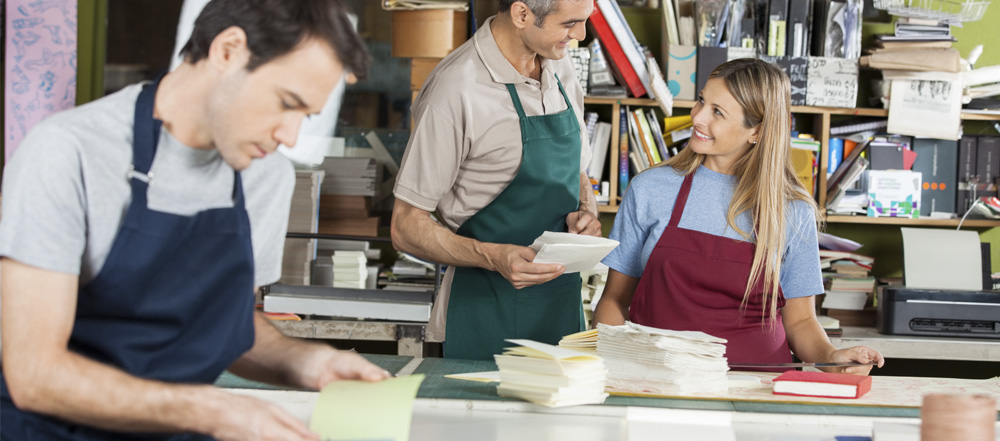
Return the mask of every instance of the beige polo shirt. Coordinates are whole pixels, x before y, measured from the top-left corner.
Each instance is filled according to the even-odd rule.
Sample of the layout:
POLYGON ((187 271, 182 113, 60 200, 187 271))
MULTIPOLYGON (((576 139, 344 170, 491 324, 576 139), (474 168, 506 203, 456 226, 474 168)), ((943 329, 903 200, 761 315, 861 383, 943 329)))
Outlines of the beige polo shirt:
MULTIPOLYGON (((556 80, 558 75, 580 123, 582 144, 580 168, 583 172, 590 163, 591 150, 586 134, 583 118, 583 91, 576 78, 574 68, 568 56, 560 60, 542 60, 541 82, 521 75, 503 56, 491 32, 492 16, 479 29, 473 37, 450 54, 431 73, 411 108, 414 125, 394 187, 394 196, 422 210, 437 212, 442 222, 454 232, 474 214, 490 203, 513 179, 520 167, 522 148, 519 118, 505 84, 514 84, 527 116, 559 113, 567 109, 556 80)), ((444 340, 443 324, 453 273, 449 268, 439 293, 428 334, 431 339, 444 340)))

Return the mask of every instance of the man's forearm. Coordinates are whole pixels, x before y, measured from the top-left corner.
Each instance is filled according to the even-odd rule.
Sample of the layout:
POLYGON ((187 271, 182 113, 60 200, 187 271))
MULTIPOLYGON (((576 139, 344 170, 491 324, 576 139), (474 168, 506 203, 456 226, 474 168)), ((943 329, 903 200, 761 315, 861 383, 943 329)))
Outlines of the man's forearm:
POLYGON ((213 424, 227 409, 223 391, 208 385, 176 385, 138 378, 110 366, 102 364, 71 352, 67 352, 61 356, 38 361, 30 375, 8 375, 8 384, 16 405, 22 410, 56 416, 62 419, 108 430, 146 432, 187 432, 210 433, 213 424))
POLYGON ((255 345, 228 368, 231 372, 243 378, 275 385, 299 388, 315 388, 314 383, 310 379, 302 378, 300 374, 302 365, 309 354, 314 351, 323 350, 333 350, 333 348, 323 344, 286 336, 279 330, 261 313, 255 313, 254 319, 255 331, 255 345))
POLYGON ((393 245, 396 250, 408 253, 423 259, 450 266, 475 267, 494 270, 493 251, 498 245, 479 241, 456 234, 434 220, 424 211, 398 200, 394 208, 391 234, 393 245))

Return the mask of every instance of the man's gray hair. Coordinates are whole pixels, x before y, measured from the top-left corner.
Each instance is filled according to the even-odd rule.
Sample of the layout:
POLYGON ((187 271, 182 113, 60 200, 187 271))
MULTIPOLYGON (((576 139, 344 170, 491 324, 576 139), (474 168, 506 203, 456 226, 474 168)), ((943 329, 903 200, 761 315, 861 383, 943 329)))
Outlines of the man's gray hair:
POLYGON ((536 17, 535 26, 542 27, 545 17, 557 10, 557 3, 561 0, 500 0, 500 5, 498 11, 501 13, 508 12, 513 4, 519 1, 527 5, 527 6, 536 17))

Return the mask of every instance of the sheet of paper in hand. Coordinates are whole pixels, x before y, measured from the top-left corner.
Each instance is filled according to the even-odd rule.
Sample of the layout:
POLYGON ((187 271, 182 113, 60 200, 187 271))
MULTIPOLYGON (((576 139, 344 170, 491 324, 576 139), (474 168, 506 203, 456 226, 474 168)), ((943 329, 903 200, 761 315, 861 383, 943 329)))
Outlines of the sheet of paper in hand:
POLYGON ((546 231, 530 246, 536 253, 533 263, 552 263, 564 265, 566 269, 565 273, 572 273, 591 269, 620 243, 614 240, 601 237, 588 236, 576 234, 546 231))

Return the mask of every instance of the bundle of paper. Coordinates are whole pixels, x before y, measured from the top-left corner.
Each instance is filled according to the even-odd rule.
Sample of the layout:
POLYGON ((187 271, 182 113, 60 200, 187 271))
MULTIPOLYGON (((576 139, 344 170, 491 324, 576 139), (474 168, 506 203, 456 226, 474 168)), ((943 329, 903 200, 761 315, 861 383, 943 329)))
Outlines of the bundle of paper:
POLYGON ((534 241, 530 247, 536 252, 533 263, 550 263, 561 264, 566 268, 564 273, 573 273, 591 269, 615 248, 620 242, 611 239, 568 233, 546 231, 534 241))
POLYGON ((559 341, 558 346, 564 348, 580 351, 589 352, 596 352, 597 348, 598 331, 595 329, 590 329, 592 330, 583 331, 565 336, 559 341))
POLYGON ((522 399, 549 407, 560 407, 574 405, 602 403, 608 395, 604 390, 605 386, 606 370, 602 359, 595 355, 571 350, 529 340, 508 339, 507 341, 521 346, 506 348, 503 354, 494 356, 500 372, 500 384, 497 389, 499 396, 522 399))
POLYGON ((598 325, 597 351, 608 366, 607 387, 608 391, 662 394, 668 395, 707 392, 725 392, 728 387, 727 377, 728 365, 725 355, 725 340, 697 331, 676 331, 653 328, 628 322, 620 326, 598 325))

